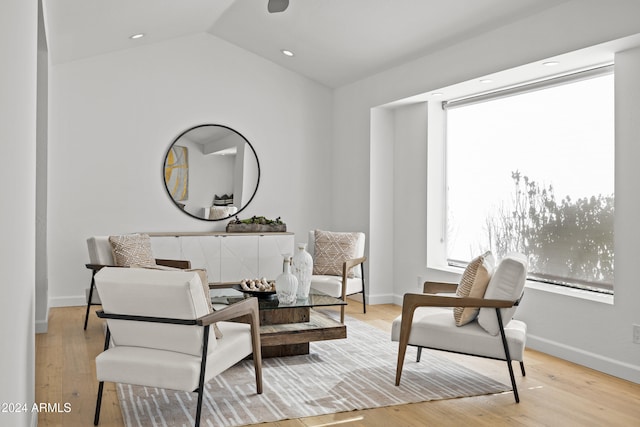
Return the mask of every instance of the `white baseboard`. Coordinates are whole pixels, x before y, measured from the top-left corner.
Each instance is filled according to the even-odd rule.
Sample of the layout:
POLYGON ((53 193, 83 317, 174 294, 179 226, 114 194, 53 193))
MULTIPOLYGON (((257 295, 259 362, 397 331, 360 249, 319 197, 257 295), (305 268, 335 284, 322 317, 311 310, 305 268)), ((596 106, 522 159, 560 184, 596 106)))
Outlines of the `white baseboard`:
POLYGON ((614 376, 636 383, 640 384, 640 366, 631 364, 577 348, 561 343, 553 341, 538 336, 527 334, 527 347, 571 362, 614 376))
MULTIPOLYGON (((387 304, 394 303, 394 294, 383 294, 381 295, 367 295, 367 301, 366 301, 368 305, 387 304)), ((356 300, 362 302, 362 294, 356 294, 350 297, 356 300)))
POLYGON ((85 295, 79 295, 81 296, 57 297, 53 297, 49 299, 49 308, 56 307, 81 306, 86 306, 87 300, 85 295))
POLYGON ((47 333, 48 329, 48 321, 46 320, 39 320, 35 321, 35 332, 36 334, 47 333))
POLYGON ((45 319, 40 319, 36 318, 35 321, 35 332, 36 334, 47 333, 48 329, 49 306, 47 306, 46 312, 44 318, 45 319))
POLYGON ((394 295, 393 297, 393 301, 392 303, 399 306, 402 306, 403 302, 403 296, 394 295))

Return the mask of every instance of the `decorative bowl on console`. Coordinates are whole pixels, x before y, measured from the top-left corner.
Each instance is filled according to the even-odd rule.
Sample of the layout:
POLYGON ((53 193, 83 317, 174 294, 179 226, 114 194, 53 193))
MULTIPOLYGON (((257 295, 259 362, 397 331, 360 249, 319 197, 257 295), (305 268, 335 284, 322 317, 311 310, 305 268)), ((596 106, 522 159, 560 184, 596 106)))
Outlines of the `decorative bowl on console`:
POLYGON ((250 219, 241 220, 236 216, 234 220, 230 221, 227 225, 226 230, 228 232, 250 233, 257 232, 287 232, 286 224, 281 221, 280 216, 274 220, 267 219, 263 216, 248 218, 250 219))

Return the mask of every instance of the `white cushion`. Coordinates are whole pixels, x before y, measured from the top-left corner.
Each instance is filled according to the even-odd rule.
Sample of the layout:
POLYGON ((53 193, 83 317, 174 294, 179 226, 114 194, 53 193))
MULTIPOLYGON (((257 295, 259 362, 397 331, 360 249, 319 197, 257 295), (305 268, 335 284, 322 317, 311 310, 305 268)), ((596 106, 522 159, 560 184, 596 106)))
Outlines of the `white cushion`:
MULTIPOLYGON (((96 371, 98 380, 131 384, 187 391, 194 391, 198 386, 200 367, 200 357, 188 354, 148 348, 127 346, 117 346, 107 350, 96 357, 96 371)), ((214 351, 210 352, 207 358, 205 382, 232 366, 252 353, 250 326, 246 324, 230 322, 217 322, 223 333, 224 337, 218 341, 214 351)), ((214 338, 213 345, 217 342, 214 338)))
MULTIPOLYGON (((364 257, 365 247, 365 234, 360 232, 359 231, 358 236, 356 243, 356 251, 355 249, 356 258, 364 257)), ((310 230, 308 236, 307 251, 315 260, 315 230, 310 230)), ((361 266, 359 265, 353 268, 353 276, 357 278, 362 278, 361 266)))
MULTIPOLYGON (((506 256, 502 259, 492 275, 484 295, 484 299, 496 299, 514 301, 518 300, 522 295, 526 279, 528 264, 525 255, 514 253, 506 256)), ((499 326, 495 310, 494 308, 481 308, 478 317, 478 321, 479 325, 492 335, 499 335, 499 326)), ((516 306, 510 308, 501 310, 503 325, 506 325, 512 318, 517 308, 516 306)))
POLYGON ((112 248, 109 240, 109 236, 94 236, 87 239, 87 243, 89 255, 90 264, 107 265, 115 265, 112 252, 112 248))
MULTIPOLYGON (((196 319, 209 313, 209 309, 199 276, 196 272, 171 271, 131 268, 105 267, 98 272, 95 277, 96 286, 99 292, 104 312, 111 313, 182 319, 196 319)), ((180 352, 197 356, 201 353, 203 328, 194 326, 130 321, 108 319, 108 323, 115 346, 130 346, 154 348, 180 352)), ((208 351, 215 349, 216 341, 212 327, 208 351)))
MULTIPOLYGON (((342 294, 342 276, 312 275, 311 280, 310 287, 318 290, 336 298, 341 298, 342 294)), ((347 278, 347 286, 346 295, 354 294, 362 291, 363 287, 361 278, 353 277, 355 278, 347 278)))
MULTIPOLYGON (((433 307, 419 307, 415 312, 409 339, 409 345, 419 346, 469 354, 500 359, 505 359, 505 355, 501 337, 489 334, 475 321, 462 326, 456 326, 452 313, 452 309, 433 307)), ((526 342, 526 324, 520 321, 513 320, 505 326, 505 332, 512 360, 523 361, 524 350, 526 342)), ((399 341, 401 325, 401 315, 393 321, 391 337, 392 341, 399 341)))

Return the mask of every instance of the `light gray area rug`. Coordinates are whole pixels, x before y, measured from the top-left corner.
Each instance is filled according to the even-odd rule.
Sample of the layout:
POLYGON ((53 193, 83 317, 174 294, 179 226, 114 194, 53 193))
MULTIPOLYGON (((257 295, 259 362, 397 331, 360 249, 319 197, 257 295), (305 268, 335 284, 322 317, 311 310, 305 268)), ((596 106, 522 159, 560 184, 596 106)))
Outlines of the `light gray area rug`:
MULTIPOLYGON (((346 318, 348 339, 312 343, 310 355, 263 359, 263 394, 256 395, 253 365, 251 361, 243 361, 212 380, 206 386, 201 426, 235 426, 409 403, 497 393, 510 390, 509 386, 497 382, 431 351, 424 349, 420 363, 415 363, 415 351, 408 350, 400 387, 394 386, 398 344, 390 341, 390 335, 353 318, 346 318)), ((193 426, 197 394, 163 389, 118 384, 117 388, 121 407, 126 426, 193 426)))

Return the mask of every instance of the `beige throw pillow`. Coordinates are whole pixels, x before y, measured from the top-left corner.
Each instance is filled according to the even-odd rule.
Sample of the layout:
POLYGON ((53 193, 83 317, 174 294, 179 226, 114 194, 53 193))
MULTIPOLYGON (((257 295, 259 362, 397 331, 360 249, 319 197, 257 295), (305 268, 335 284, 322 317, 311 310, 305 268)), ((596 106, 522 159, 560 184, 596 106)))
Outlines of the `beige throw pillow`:
MULTIPOLYGON (((327 275, 342 276, 343 263, 347 260, 356 258, 357 250, 358 233, 352 232, 332 232, 319 230, 315 230, 313 270, 313 275, 327 275)), ((348 277, 354 277, 352 269, 349 270, 348 277)))
POLYGON ((156 266, 155 259, 152 254, 150 237, 146 234, 128 234, 130 235, 110 236, 109 241, 111 245, 113 257, 116 266, 128 267, 132 265, 149 266, 156 266))
MULTIPOLYGON (((482 255, 472 260, 466 267, 456 291, 456 295, 462 297, 483 298, 487 287, 491 277, 495 262, 491 252, 487 252, 482 255)), ((454 307, 454 318, 457 326, 462 326, 474 320, 478 315, 480 309, 473 307, 454 307)))

